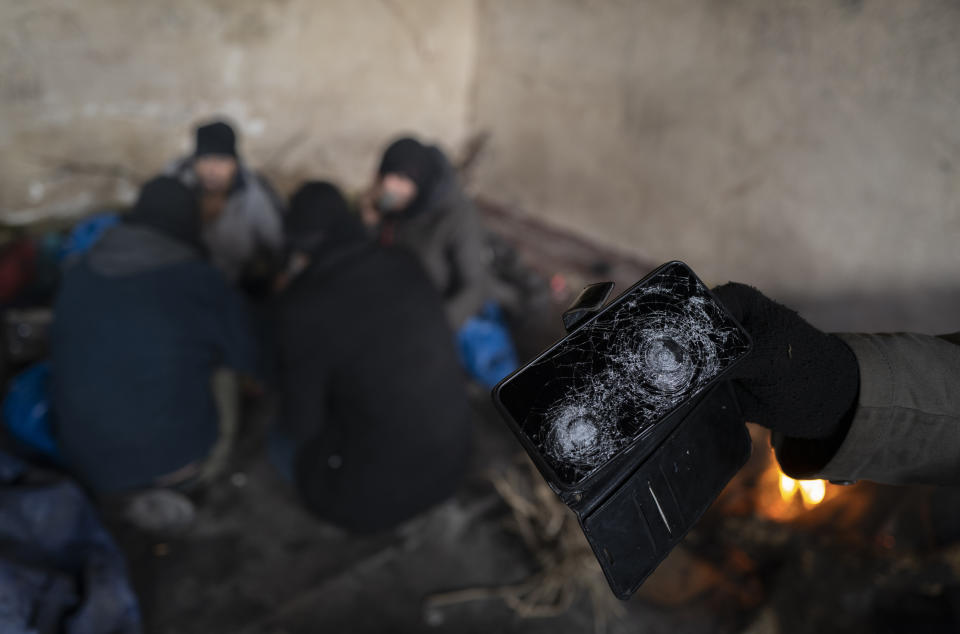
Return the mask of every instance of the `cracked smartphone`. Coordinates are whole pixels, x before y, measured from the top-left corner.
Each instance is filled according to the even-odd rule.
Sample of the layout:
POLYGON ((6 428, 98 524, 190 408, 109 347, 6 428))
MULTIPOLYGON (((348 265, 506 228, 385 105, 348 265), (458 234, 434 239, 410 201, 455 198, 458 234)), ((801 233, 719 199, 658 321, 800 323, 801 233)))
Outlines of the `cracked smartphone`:
POLYGON ((686 533, 750 455, 750 440, 731 392, 721 378, 752 350, 749 336, 688 266, 679 261, 661 266, 606 305, 588 310, 560 341, 495 386, 493 393, 495 404, 549 485, 576 514, 615 594, 626 599, 686 533))

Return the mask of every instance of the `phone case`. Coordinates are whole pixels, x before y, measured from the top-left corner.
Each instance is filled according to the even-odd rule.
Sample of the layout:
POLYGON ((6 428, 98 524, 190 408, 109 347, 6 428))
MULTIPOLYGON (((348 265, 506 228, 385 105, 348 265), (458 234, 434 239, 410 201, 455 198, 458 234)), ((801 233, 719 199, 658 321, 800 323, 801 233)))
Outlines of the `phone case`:
POLYGON ((623 600, 630 597, 663 559, 679 543, 750 455, 751 442, 730 387, 721 379, 752 349, 749 336, 684 263, 672 261, 658 268, 604 307, 600 308, 610 288, 586 290, 564 318, 570 333, 535 359, 503 380, 493 391, 494 402, 547 482, 568 506, 574 511, 614 594, 623 600), (548 357, 584 328, 602 322, 604 314, 643 292, 647 285, 658 285, 666 275, 692 278, 697 286, 690 295, 700 302, 710 302, 710 314, 722 314, 724 327, 737 329, 736 359, 687 398, 672 408, 605 462, 576 482, 562 477, 514 417, 502 399, 504 386, 548 357))

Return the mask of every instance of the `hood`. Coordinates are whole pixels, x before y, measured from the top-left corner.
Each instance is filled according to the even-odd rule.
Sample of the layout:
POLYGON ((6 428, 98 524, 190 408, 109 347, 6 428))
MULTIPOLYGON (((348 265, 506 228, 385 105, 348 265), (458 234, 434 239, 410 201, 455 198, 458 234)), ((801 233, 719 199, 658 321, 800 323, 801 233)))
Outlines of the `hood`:
POLYGON ((91 270, 101 275, 113 277, 127 276, 151 271, 182 262, 199 259, 199 253, 192 247, 148 226, 124 223, 120 223, 109 229, 90 250, 86 258, 87 263, 91 270))
POLYGON ((450 196, 450 190, 459 188, 456 170, 441 150, 436 145, 426 145, 410 137, 395 140, 385 151, 378 172, 380 178, 389 173, 399 174, 407 177, 417 185, 418 191, 416 196, 406 208, 395 213, 408 218, 429 212, 436 207, 436 202, 450 196))
POLYGON ((368 241, 368 234, 358 215, 350 210, 347 202, 338 188, 331 183, 323 181, 311 181, 302 185, 291 198, 290 207, 284 219, 284 226, 287 242, 293 249, 315 255, 351 246, 357 243, 364 243, 368 241))

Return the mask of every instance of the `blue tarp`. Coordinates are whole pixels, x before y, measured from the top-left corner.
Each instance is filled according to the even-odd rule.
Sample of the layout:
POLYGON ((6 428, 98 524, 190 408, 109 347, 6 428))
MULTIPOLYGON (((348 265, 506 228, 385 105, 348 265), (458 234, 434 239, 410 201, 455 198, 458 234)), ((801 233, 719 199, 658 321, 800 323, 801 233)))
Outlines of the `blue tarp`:
POLYGON ((127 578, 125 563, 112 538, 102 525, 93 507, 81 489, 68 479, 32 468, 17 458, 0 451, 0 632, 7 634, 136 634, 142 631, 138 602, 127 578))

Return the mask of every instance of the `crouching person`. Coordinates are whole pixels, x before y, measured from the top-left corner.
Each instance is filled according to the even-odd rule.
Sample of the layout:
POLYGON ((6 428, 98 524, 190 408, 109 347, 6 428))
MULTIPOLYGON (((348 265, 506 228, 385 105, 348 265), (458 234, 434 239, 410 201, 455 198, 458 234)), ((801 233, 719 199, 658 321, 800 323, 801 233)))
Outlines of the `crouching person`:
MULTIPOLYGON (((236 429, 236 376, 223 368, 251 377, 256 369, 256 352, 245 303, 205 259, 201 235, 201 219, 194 195, 174 178, 162 177, 146 183, 133 210, 101 238, 65 276, 56 302, 52 339, 53 402, 57 413, 55 436, 69 468, 95 493, 106 495, 185 485, 209 476, 223 460, 225 445, 236 429)), ((133 502, 134 521, 159 530, 184 518, 186 500, 154 495, 133 502)))
POLYGON ((503 285, 496 280, 488 235, 481 223, 477 209, 461 183, 454 167, 439 148, 408 137, 399 139, 388 146, 383 154, 374 184, 360 202, 362 216, 377 236, 380 243, 409 249, 419 260, 444 300, 448 321, 454 329, 463 366, 474 379, 489 389, 518 367, 516 353, 496 298, 503 295, 503 285))
POLYGON ((251 170, 239 155, 234 130, 224 121, 216 121, 197 127, 195 153, 175 161, 168 168, 168 173, 193 190, 197 196, 203 220, 202 235, 211 260, 232 282, 237 282, 242 288, 258 284, 259 269, 280 256, 283 247, 282 206, 272 188, 263 176, 251 170))
POLYGON ((467 465, 471 437, 465 391, 442 300, 412 254, 378 246, 369 240, 360 219, 349 211, 341 193, 332 185, 316 182, 305 185, 294 195, 286 221, 287 237, 300 271, 277 300, 275 329, 278 339, 278 372, 281 401, 280 418, 271 438, 272 460, 295 485, 306 505, 322 518, 358 533, 387 529, 452 495, 467 465))

